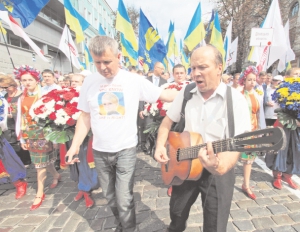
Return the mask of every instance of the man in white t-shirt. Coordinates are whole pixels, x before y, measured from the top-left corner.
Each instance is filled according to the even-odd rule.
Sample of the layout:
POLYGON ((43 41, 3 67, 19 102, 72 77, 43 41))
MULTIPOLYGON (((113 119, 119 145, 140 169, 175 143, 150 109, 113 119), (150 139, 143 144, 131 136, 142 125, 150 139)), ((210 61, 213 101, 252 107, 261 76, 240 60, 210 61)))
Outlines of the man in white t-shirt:
POLYGON ((139 101, 155 102, 159 99, 170 102, 175 98, 176 91, 163 90, 137 74, 128 72, 119 68, 119 63, 121 55, 118 50, 118 43, 113 39, 107 36, 96 36, 90 42, 89 47, 93 60, 98 72, 86 77, 81 90, 78 107, 82 112, 76 124, 76 129, 72 144, 66 156, 69 156, 68 163, 72 163, 79 160, 72 157, 79 152, 80 145, 91 127, 93 134, 93 149, 95 162, 99 175, 100 185, 111 209, 116 218, 117 223, 117 227, 116 231, 123 231, 130 232, 135 230, 136 226, 136 220, 133 196, 134 175, 136 160, 137 130, 136 120, 139 101))

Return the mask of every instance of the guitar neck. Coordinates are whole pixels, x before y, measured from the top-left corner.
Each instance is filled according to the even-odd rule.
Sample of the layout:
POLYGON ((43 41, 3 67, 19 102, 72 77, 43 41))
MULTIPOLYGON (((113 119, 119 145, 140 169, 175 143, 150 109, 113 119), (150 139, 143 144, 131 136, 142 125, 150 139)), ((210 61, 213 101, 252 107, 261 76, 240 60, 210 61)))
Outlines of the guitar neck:
MULTIPOLYGON (((178 160, 181 161, 181 160, 194 159, 198 157, 198 153, 200 149, 205 147, 208 145, 205 143, 202 144, 193 146, 185 148, 182 148, 177 151, 178 153, 178 160)), ((215 154, 221 152, 229 151, 233 151, 233 147, 232 143, 233 139, 229 138, 230 139, 226 139, 212 142, 212 146, 215 154)))

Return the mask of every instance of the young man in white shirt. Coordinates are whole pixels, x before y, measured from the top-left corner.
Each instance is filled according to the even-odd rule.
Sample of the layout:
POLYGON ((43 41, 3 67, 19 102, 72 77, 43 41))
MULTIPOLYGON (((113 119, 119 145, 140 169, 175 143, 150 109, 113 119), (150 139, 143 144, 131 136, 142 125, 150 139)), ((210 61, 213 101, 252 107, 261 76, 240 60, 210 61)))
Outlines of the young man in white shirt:
POLYGON ((82 112, 76 124, 76 129, 72 145, 67 153, 69 157, 68 163, 72 163, 78 160, 72 157, 78 153, 80 146, 91 127, 93 132, 93 147, 95 163, 99 173, 99 178, 103 193, 117 221, 117 231, 133 232, 136 227, 136 220, 133 196, 134 175, 136 160, 137 130, 136 124, 139 101, 155 102, 159 99, 169 102, 173 101, 177 91, 164 90, 155 86, 149 81, 136 74, 119 69, 119 63, 121 55, 118 50, 118 43, 113 39, 107 36, 96 36, 90 42, 89 47, 93 60, 98 72, 86 77, 81 90, 78 107, 82 112), (114 115, 106 111, 114 105, 114 115))
POLYGON ((42 71, 42 73, 43 81, 45 82, 45 86, 41 88, 42 94, 43 96, 52 90, 57 89, 61 89, 61 87, 59 85, 55 84, 55 77, 53 72, 49 69, 46 69, 42 71))

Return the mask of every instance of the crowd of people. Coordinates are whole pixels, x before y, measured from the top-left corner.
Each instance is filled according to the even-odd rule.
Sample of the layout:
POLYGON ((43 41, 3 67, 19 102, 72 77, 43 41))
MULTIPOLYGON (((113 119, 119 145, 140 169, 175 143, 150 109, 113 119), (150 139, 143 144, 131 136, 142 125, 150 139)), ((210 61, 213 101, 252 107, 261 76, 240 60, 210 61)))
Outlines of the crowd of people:
MULTIPOLYGON (((170 215, 171 221, 167 231, 176 232, 185 230, 190 209, 200 193, 203 206, 203 231, 226 231, 235 181, 234 167, 239 159, 243 164, 243 182, 241 189, 250 198, 255 200, 256 196, 250 185, 252 165, 256 157, 256 153, 222 152, 214 154, 211 142, 247 132, 274 126, 277 118, 275 109, 280 107, 272 99, 272 94, 285 77, 258 71, 255 66, 249 66, 241 73, 232 75, 223 74, 223 59, 219 51, 212 44, 197 48, 191 55, 191 72, 189 76, 186 69, 181 63, 174 66, 171 74, 165 71, 164 65, 159 62, 155 63, 154 68, 146 74, 132 66, 125 70, 119 66, 121 55, 118 49, 118 43, 112 38, 105 36, 96 36, 90 42, 89 47, 97 72, 88 74, 81 73, 64 76, 47 69, 41 72, 27 65, 15 69, 14 75, 0 74, 0 86, 7 109, 4 113, 5 123, 0 124, 4 132, 1 136, 1 145, 6 148, 0 154, 0 177, 9 178, 16 188, 16 199, 22 198, 26 193, 26 167, 31 164, 35 166, 37 173, 37 191, 30 210, 38 209, 45 198, 44 187, 47 171, 51 173, 53 179, 50 188, 56 188, 61 177, 54 165, 59 153, 64 152, 66 163, 70 168, 71 178, 78 181, 78 193, 73 200, 77 201, 84 197, 88 209, 95 204, 90 191, 101 186, 105 198, 117 221, 116 231, 136 231, 136 219, 133 192, 137 147, 150 155, 145 128, 154 120, 143 114, 145 103, 154 103, 158 100, 172 103, 159 128, 153 158, 162 165, 167 163, 169 159, 165 146, 170 131, 175 123, 185 122, 184 131, 195 132, 202 135, 203 142, 207 142, 207 147, 200 150, 198 156, 204 168, 201 178, 195 181, 186 180, 180 185, 169 186, 168 193, 170 197, 170 215), (40 134, 38 138, 30 138, 30 131, 36 124, 29 114, 29 110, 36 101, 51 90, 81 86, 78 107, 81 113, 76 125, 74 138, 68 144, 54 144, 46 140, 44 135, 40 134), (191 99, 187 101, 182 115, 185 87, 192 84, 196 85, 190 91, 191 99), (167 83, 180 84, 186 82, 181 91, 162 88, 167 83), (234 109, 231 119, 227 113, 229 106, 234 109), (92 158, 94 166, 88 164, 92 158), (232 100, 227 98, 230 93, 232 100), (89 136, 91 130, 93 137, 89 136), (1 174, 8 172, 7 176, 1 174)), ((274 177, 273 186, 278 189, 282 188, 281 181, 286 181, 294 190, 299 187, 291 180, 292 174, 297 174, 300 166, 298 140, 294 138, 299 136, 299 121, 298 128, 293 131, 288 128, 284 128, 287 138, 288 148, 271 157, 266 155, 266 164, 273 172, 274 177)), ((300 77, 300 68, 292 68, 285 75, 300 77)))

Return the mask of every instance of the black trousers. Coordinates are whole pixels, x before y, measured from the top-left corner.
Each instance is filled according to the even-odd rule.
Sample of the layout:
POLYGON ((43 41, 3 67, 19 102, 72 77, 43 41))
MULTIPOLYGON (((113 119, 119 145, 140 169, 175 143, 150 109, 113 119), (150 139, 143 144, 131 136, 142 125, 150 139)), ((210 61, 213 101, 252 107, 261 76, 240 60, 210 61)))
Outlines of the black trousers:
POLYGON ((234 169, 221 176, 214 176, 205 169, 200 179, 196 181, 185 181, 182 185, 173 187, 170 203, 170 214, 171 222, 168 228, 170 232, 181 232, 185 230, 187 221, 191 207, 198 197, 199 193, 201 193, 203 212, 203 232, 225 232, 227 227, 234 187, 235 180, 234 169))

